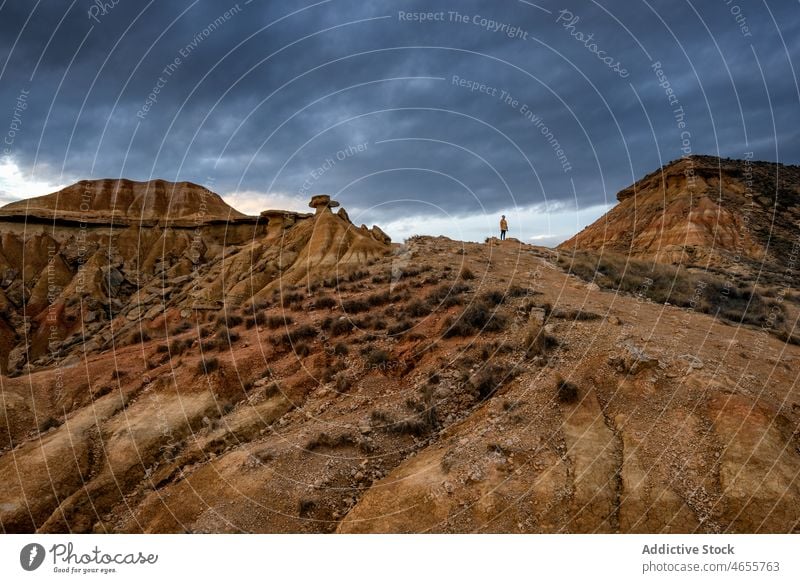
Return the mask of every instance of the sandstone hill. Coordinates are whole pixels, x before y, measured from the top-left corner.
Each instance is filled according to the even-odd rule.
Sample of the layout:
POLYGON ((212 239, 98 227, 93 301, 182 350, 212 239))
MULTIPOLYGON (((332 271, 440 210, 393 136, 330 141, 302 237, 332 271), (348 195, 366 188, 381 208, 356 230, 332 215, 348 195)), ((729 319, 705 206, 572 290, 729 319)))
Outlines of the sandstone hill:
POLYGON ((121 225, 192 224, 241 219, 246 217, 225 203, 220 196, 199 185, 187 182, 174 183, 160 180, 142 182, 120 179, 103 179, 99 180, 84 180, 49 195, 16 201, 0 208, 0 218, 8 220, 14 217, 26 217, 30 219, 48 219, 52 221, 79 221, 95 223, 112 223, 121 225))
POLYGON ((230 297, 238 304, 254 296, 267 295, 282 282, 301 283, 310 271, 322 266, 334 267, 363 262, 386 251, 389 238, 377 228, 354 227, 343 210, 334 216, 322 196, 317 215, 267 210, 259 217, 248 217, 231 208, 217 194, 192 183, 145 182, 97 180, 80 182, 50 195, 12 203, 0 208, 0 371, 18 375, 31 364, 43 365, 66 358, 69 363, 87 350, 112 347, 122 338, 141 332, 140 315, 150 321, 169 308, 218 310, 230 297))
MULTIPOLYGON (((654 300, 635 290, 603 290, 572 273, 574 254, 526 245, 514 240, 464 243, 441 237, 416 237, 394 245, 379 228, 356 227, 328 196, 312 198, 313 215, 266 210, 260 217, 240 217, 219 206, 222 223, 206 220, 198 229, 171 224, 88 227, 32 215, 0 221, 5 272, 2 325, 9 358, 0 382, 0 527, 13 532, 800 532, 800 348, 749 318, 750 302, 731 305, 741 320, 654 300), (55 284, 40 283, 55 272, 55 284)), ((693 287, 694 272, 673 271, 671 280, 690 287, 698 304, 717 291, 693 287)), ((786 307, 799 299, 788 293, 778 309, 792 330, 797 320, 786 307)))
POLYGON ((750 276, 762 270, 778 272, 787 268, 797 273, 797 242, 800 225, 800 167, 747 160, 733 160, 707 156, 690 156, 670 163, 617 194, 619 203, 603 217, 560 246, 564 250, 602 250, 664 262, 707 267, 720 267, 750 276))

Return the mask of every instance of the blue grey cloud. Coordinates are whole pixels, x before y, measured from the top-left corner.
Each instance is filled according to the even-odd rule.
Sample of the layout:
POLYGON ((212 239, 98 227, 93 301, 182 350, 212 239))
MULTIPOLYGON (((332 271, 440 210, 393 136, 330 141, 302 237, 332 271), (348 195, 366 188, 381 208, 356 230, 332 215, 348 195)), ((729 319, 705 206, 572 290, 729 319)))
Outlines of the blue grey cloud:
POLYGON ((636 2, 405 1, 361 2, 342 0, 301 4, 287 1, 217 2, 208 1, 35 3, 7 0, 0 9, 0 128, 16 127, 4 153, 35 177, 62 183, 89 177, 165 178, 196 181, 221 192, 274 192, 301 197, 310 190, 334 193, 373 222, 440 212, 463 215, 548 203, 587 207, 613 201, 617 191, 653 169, 688 152, 739 157, 752 150, 757 158, 796 164, 800 158, 800 97, 796 68, 800 30, 796 3, 741 2, 636 2), (20 94, 26 95, 25 111, 14 111, 20 94))

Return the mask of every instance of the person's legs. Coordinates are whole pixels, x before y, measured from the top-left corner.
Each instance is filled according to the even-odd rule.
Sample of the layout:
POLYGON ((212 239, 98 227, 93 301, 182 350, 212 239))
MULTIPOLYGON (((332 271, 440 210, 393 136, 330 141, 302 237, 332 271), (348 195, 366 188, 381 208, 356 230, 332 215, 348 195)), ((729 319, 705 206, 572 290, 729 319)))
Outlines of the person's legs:
POLYGON ((505 230, 501 230, 501 240, 504 240, 506 235, 506 231, 505 230))

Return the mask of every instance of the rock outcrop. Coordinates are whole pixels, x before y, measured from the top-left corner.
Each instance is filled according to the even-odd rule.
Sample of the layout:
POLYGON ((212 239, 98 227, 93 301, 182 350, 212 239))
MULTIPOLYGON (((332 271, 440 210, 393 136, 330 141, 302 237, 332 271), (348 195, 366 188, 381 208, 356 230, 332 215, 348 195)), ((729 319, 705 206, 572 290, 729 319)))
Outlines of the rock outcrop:
POLYGON ((266 297, 283 284, 308 283, 310 273, 318 278, 342 268, 346 272, 388 252, 390 239, 363 233, 351 224, 346 213, 332 214, 329 209, 340 205, 325 194, 311 199, 318 214, 271 210, 258 217, 245 216, 226 204, 220 196, 196 184, 159 181, 100 180, 83 181, 47 196, 15 202, 0 208, 0 306, 5 317, 0 327, 0 371, 19 374, 27 364, 46 365, 67 354, 80 354, 87 333, 102 347, 112 346, 115 334, 133 334, 141 318, 151 321, 172 308, 193 310, 204 306, 217 307, 228 301, 239 303, 254 297, 266 297))
POLYGON ((724 159, 708 156, 691 156, 670 163, 617 194, 619 203, 604 216, 558 247, 563 250, 603 250, 664 262, 751 270, 766 262, 774 272, 786 266, 796 242, 800 213, 800 167, 757 161, 724 159))

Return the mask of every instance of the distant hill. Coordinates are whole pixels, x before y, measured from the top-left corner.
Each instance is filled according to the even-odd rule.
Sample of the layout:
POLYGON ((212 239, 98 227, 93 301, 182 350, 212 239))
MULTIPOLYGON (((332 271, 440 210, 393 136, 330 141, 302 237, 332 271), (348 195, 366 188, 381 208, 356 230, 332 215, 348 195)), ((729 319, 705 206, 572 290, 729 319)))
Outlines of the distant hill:
POLYGON ((100 179, 96 180, 83 180, 54 193, 42 196, 13 202, 0 208, 0 219, 20 216, 35 219, 84 221, 93 223, 110 222, 122 224, 137 224, 206 222, 244 218, 243 214, 229 206, 219 195, 199 185, 189 182, 170 182, 158 179, 142 182, 123 179, 100 179))

